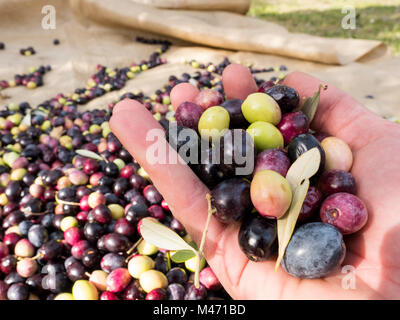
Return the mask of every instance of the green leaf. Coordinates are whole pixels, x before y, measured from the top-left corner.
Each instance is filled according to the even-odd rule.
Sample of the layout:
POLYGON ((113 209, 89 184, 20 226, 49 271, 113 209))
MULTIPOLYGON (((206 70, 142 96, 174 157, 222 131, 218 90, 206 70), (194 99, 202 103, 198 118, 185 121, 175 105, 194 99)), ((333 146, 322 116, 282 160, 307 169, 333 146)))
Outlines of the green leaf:
POLYGON ((318 107, 320 99, 320 93, 321 89, 327 90, 327 86, 320 84, 320 85, 317 92, 315 92, 313 96, 307 99, 304 103, 301 109, 301 110, 307 117, 310 123, 311 123, 314 117, 318 107))
POLYGON ((277 228, 279 247, 278 257, 276 263, 275 267, 275 271, 277 271, 285 252, 287 245, 288 245, 292 235, 300 212, 305 198, 310 184, 310 180, 306 179, 300 185, 296 187, 290 208, 282 218, 277 220, 277 228))
POLYGON ((182 263, 196 256, 196 255, 193 251, 189 250, 180 250, 178 251, 172 255, 171 256, 172 261, 176 263, 182 263))
POLYGON ((153 245, 166 250, 171 250, 175 251, 184 250, 193 251, 196 255, 197 251, 187 243, 176 233, 167 227, 156 220, 152 218, 143 218, 141 223, 140 230, 141 234, 145 241, 153 245))
POLYGON ((42 116, 47 116, 49 113, 50 112, 46 109, 42 107, 38 107, 38 108, 34 110, 36 114, 37 111, 38 113, 44 115, 42 116))
POLYGON ((316 174, 319 168, 321 160, 321 155, 317 147, 311 149, 299 156, 289 169, 286 175, 286 178, 291 186, 293 193, 297 186, 301 184, 304 179, 309 179, 316 174))
POLYGON ((193 247, 197 252, 199 249, 197 245, 194 241, 192 241, 188 243, 190 244, 189 245, 193 247))
POLYGON ((94 152, 87 150, 83 149, 79 149, 75 151, 77 154, 82 156, 85 157, 93 159, 100 161, 104 160, 103 159, 101 156, 94 152))

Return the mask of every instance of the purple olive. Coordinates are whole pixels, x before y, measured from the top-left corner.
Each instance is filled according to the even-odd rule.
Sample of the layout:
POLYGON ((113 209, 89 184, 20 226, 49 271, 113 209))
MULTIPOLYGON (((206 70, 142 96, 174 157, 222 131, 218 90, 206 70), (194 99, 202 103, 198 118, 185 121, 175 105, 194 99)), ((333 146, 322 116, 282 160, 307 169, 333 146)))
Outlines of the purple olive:
POLYGON ((326 198, 321 207, 320 212, 320 217, 323 222, 328 223, 338 228, 342 234, 349 234, 354 233, 361 229, 366 223, 368 219, 368 213, 365 204, 357 196, 347 193, 336 193, 326 198))
POLYGON ((196 130, 197 130, 198 123, 201 116, 204 110, 201 107, 194 103, 190 102, 184 102, 180 104, 175 113, 175 117, 178 125, 196 130))
POLYGON ((285 177, 289 168, 291 163, 287 155, 283 151, 276 149, 267 149, 257 155, 255 168, 254 170, 254 174, 261 170, 272 170, 277 172, 285 177))
POLYGON ((289 144, 292 139, 297 136, 301 134, 307 133, 309 129, 309 123, 307 118, 305 114, 300 111, 296 111, 298 112, 294 112, 288 113, 283 115, 281 120, 277 127, 282 134, 284 141, 285 145, 289 144))
POLYGON ((303 203, 300 213, 297 220, 301 222, 309 219, 319 207, 321 203, 323 198, 322 194, 316 187, 312 186, 310 186, 308 191, 307 192, 306 197, 303 203))
POLYGON ((356 185, 355 180, 351 173, 343 170, 328 170, 323 173, 320 179, 319 184, 321 190, 324 195, 328 196, 335 193, 344 192, 354 194, 356 193, 356 185))

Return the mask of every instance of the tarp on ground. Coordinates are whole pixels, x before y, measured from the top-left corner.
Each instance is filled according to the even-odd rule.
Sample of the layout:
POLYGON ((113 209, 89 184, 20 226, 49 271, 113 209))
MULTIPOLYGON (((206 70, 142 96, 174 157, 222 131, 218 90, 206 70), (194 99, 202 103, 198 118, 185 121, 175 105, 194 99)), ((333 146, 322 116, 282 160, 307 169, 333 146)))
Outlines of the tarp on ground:
MULTIPOLYGON (((244 15, 249 5, 249 0, 226 1, 174 0, 24 0, 0 0, 0 39, 7 47, 0 52, 0 79, 12 79, 15 74, 28 72, 29 67, 50 64, 53 70, 44 76, 44 86, 33 90, 22 87, 8 88, 0 92, 0 107, 12 102, 28 101, 34 105, 52 97, 58 93, 71 93, 75 88, 85 86, 87 80, 95 71, 95 65, 101 64, 111 67, 122 67, 147 58, 155 46, 135 42, 136 35, 172 40, 173 46, 163 57, 169 60, 167 64, 142 73, 132 80, 119 92, 112 92, 92 101, 80 108, 104 107, 125 92, 138 89, 150 94, 165 84, 170 74, 179 75, 184 72, 194 72, 192 68, 181 61, 195 59, 201 62, 220 62, 226 55, 231 61, 262 67, 278 67, 285 64, 289 71, 298 70, 308 72, 343 89, 365 104, 370 109, 384 116, 400 116, 400 58, 395 58, 390 55, 385 45, 378 41, 350 39, 332 39, 293 33, 278 25, 244 15), (55 29, 43 29, 42 20, 48 12, 43 7, 53 5, 56 15, 55 29), (33 46, 37 53, 28 57, 19 54, 19 49, 33 46), (60 38, 60 45, 53 46, 53 38, 60 38)), ((259 74, 259 77, 270 78, 274 73, 259 74)))

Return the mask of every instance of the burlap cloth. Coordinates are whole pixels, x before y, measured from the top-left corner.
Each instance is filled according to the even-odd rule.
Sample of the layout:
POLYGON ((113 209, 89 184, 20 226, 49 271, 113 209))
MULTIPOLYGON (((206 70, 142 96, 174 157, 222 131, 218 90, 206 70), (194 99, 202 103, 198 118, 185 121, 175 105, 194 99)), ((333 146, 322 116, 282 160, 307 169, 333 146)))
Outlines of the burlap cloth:
MULTIPOLYGON (((168 60, 167 64, 142 73, 132 80, 119 92, 112 92, 92 101, 81 108, 104 107, 125 92, 138 89, 150 94, 166 83, 169 75, 195 71, 181 61, 195 59, 201 62, 220 62, 225 55, 233 61, 248 64, 252 63, 256 67, 278 67, 283 64, 291 71, 298 70, 308 72, 343 89, 365 104, 370 109, 384 116, 400 116, 400 59, 392 57, 388 52, 386 46, 377 41, 348 39, 331 39, 291 33, 282 27, 275 24, 242 15, 248 8, 250 0, 74 0, 0 0, 0 41, 5 43, 6 49, 0 51, 0 79, 11 80, 16 73, 28 73, 29 67, 50 64, 53 70, 44 76, 44 86, 33 90, 22 87, 8 88, 0 92, 0 107, 12 102, 26 101, 36 105, 60 92, 68 93, 79 87, 85 86, 87 80, 95 71, 95 65, 101 64, 111 67, 122 67, 146 58, 157 47, 134 42, 137 35, 171 40, 174 44, 164 56, 168 60), (56 29, 48 30, 42 29, 42 8, 46 5, 53 5, 56 11, 56 29), (19 49, 33 46, 38 53, 28 58, 19 54, 19 49), (53 46, 53 38, 60 39, 60 45, 53 46), (365 97, 372 94, 373 99, 365 97)), ((277 73, 260 74, 260 77, 268 78, 277 73)))

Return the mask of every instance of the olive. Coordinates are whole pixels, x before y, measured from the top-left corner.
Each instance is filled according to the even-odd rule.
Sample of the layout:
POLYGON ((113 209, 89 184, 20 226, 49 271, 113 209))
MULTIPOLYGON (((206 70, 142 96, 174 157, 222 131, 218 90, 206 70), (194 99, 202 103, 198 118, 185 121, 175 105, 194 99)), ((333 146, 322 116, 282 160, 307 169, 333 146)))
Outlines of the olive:
POLYGON ((151 258, 147 256, 137 255, 130 260, 128 264, 128 270, 132 277, 138 279, 139 279, 141 274, 149 270, 154 269, 155 263, 151 258))
POLYGON ((162 288, 166 289, 168 285, 168 281, 167 278, 162 272, 155 270, 149 270, 142 273, 139 280, 141 286, 145 292, 149 292, 153 290, 153 289, 162 288))
POLYGON ((296 90, 290 87, 283 85, 275 85, 267 90, 266 93, 274 99, 278 104, 283 114, 286 113, 290 112, 297 108, 300 102, 300 99, 298 94, 296 90))
POLYGON ((325 164, 325 154, 324 150, 319 142, 313 135, 309 134, 302 134, 292 139, 288 146, 288 155, 292 162, 293 162, 301 155, 311 149, 316 147, 319 151, 321 156, 321 160, 319 169, 318 173, 320 173, 324 170, 325 164))
POLYGON ((266 260, 277 250, 277 235, 276 222, 270 219, 267 219, 257 214, 249 214, 244 220, 240 228, 238 237, 239 241, 239 246, 249 259, 256 262, 266 260))

